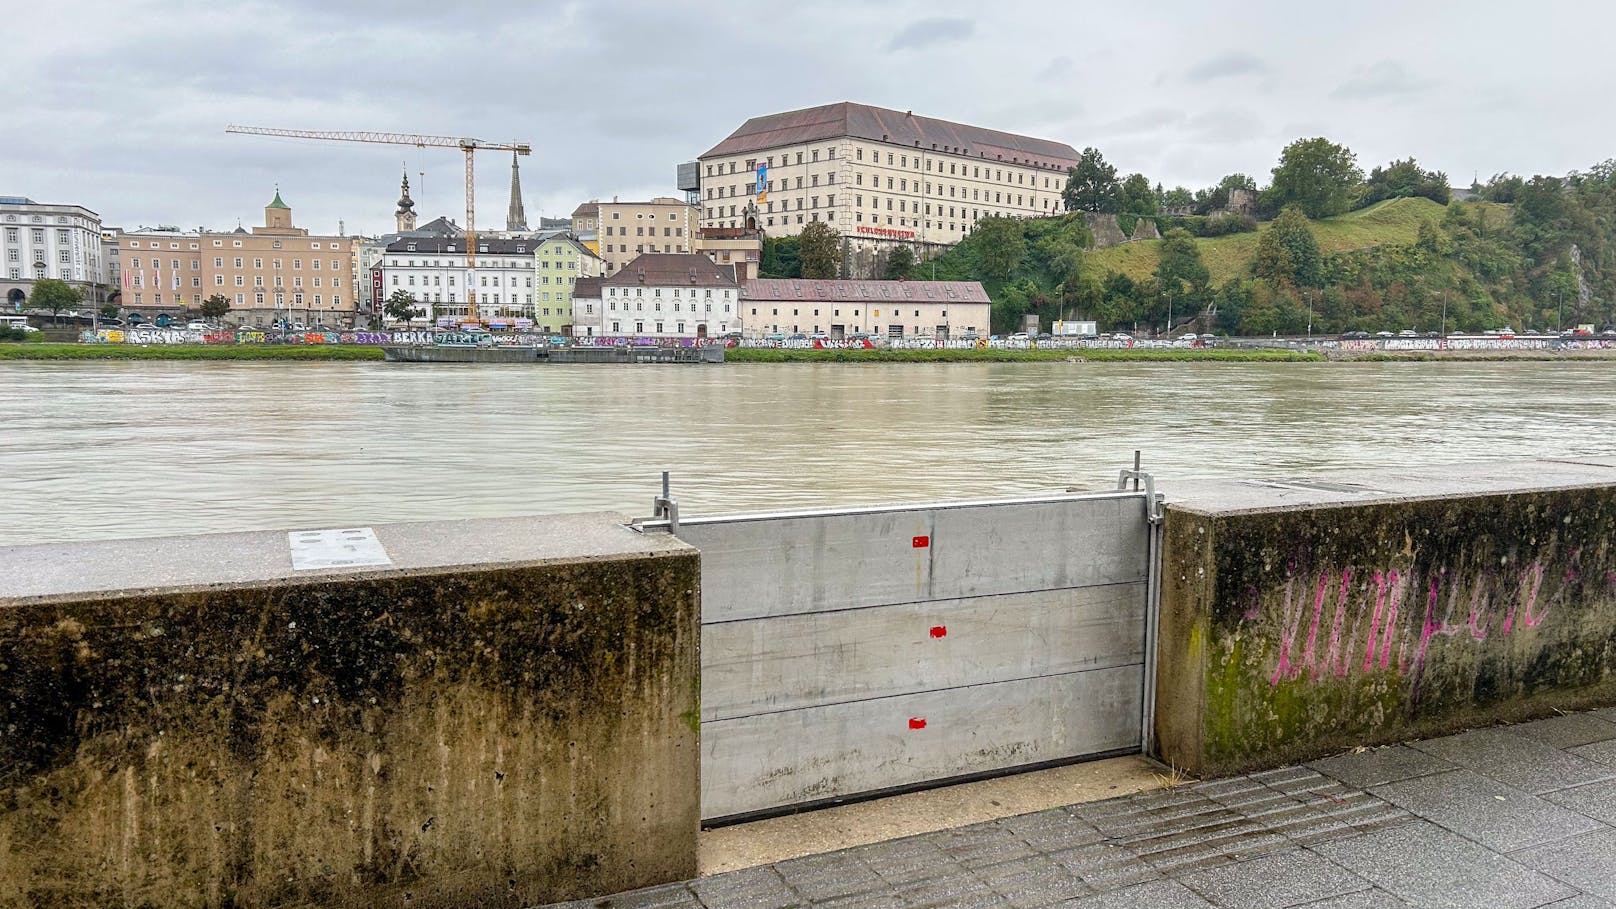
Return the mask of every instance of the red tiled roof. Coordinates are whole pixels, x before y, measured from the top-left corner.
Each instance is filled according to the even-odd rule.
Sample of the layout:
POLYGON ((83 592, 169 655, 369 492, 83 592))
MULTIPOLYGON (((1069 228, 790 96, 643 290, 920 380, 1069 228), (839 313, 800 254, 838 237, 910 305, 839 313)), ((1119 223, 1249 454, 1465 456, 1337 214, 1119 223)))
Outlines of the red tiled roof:
POLYGON ((705 255, 696 253, 678 254, 660 254, 646 253, 638 256, 602 282, 604 286, 677 286, 732 287, 736 285, 733 268, 720 267, 705 255))
POLYGON ((979 159, 1069 168, 1077 163, 1079 153, 1066 143, 1028 137, 851 102, 839 103, 750 119, 723 141, 699 157, 703 159, 848 136, 929 151, 948 152, 979 159))
POLYGON ((765 279, 748 280, 742 289, 742 299, 793 302, 865 301, 991 303, 983 285, 974 281, 916 281, 765 279))
POLYGON ((593 215, 598 215, 599 204, 598 201, 583 202, 571 213, 574 218, 593 215))
POLYGON ((574 283, 571 296, 575 299, 591 299, 600 297, 602 284, 604 279, 599 277, 579 277, 574 283))

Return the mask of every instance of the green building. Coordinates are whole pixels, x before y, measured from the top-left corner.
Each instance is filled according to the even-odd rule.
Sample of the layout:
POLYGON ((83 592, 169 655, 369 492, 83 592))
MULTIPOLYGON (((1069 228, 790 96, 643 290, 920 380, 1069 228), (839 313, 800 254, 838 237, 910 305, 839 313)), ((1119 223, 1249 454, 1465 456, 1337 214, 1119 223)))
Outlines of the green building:
POLYGON ((569 332, 572 324, 572 299, 574 286, 580 277, 604 277, 604 262, 581 243, 574 234, 558 233, 542 239, 534 252, 535 281, 534 328, 554 334, 569 332))

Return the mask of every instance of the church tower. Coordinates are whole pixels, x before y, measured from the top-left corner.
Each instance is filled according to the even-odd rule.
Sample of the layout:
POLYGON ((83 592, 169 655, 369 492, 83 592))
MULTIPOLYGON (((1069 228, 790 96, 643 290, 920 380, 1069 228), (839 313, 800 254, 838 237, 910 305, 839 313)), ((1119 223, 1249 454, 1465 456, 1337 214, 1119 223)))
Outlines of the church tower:
POLYGON ((511 232, 528 231, 521 194, 517 156, 517 152, 513 150, 510 200, 507 218, 506 230, 511 232))
POLYGON ((410 197, 407 170, 403 173, 402 192, 395 215, 398 233, 414 230, 416 225, 416 215, 414 211, 414 204, 410 197))

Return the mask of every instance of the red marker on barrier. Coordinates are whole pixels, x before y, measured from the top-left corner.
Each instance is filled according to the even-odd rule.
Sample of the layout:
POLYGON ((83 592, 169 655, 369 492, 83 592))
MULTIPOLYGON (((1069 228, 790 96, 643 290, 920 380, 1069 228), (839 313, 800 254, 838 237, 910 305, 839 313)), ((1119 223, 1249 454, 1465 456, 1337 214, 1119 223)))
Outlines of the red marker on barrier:
POLYGON ((925 548, 929 547, 930 540, 929 536, 923 535, 912 537, 912 548, 925 548))
POLYGON ((924 717, 911 717, 908 721, 909 728, 912 730, 918 730, 926 728, 927 723, 924 717))
POLYGON ((942 638, 947 636, 947 627, 940 625, 931 627, 929 633, 932 638, 942 638))

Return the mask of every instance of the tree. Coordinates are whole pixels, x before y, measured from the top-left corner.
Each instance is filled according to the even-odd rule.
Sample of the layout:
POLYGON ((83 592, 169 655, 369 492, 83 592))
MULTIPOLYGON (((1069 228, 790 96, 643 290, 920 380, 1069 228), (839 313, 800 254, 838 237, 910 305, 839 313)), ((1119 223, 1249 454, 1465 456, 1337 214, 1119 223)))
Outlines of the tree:
POLYGON ((1144 175, 1135 173, 1129 176, 1121 185, 1122 203, 1122 212, 1140 215, 1154 215, 1158 210, 1158 195, 1144 175))
POLYGON ((121 310, 117 303, 108 303, 102 305, 99 309, 99 315, 103 318, 116 318, 121 310))
POLYGON ((1451 192, 1446 174, 1439 171, 1426 171, 1421 169, 1413 157, 1405 160, 1395 160, 1384 167, 1375 167, 1365 182, 1361 203, 1367 205, 1393 198, 1425 197, 1444 205, 1451 201, 1451 192))
POLYGON ((979 249, 984 277, 1002 280, 1010 278, 1026 254, 1026 242, 1021 226, 1015 219, 996 217, 985 217, 978 221, 972 235, 979 249))
POLYGON ((911 248, 901 244, 889 254, 884 270, 883 276, 885 280, 901 280, 910 277, 915 265, 915 257, 911 248))
POLYGON ((1210 279, 1209 272, 1202 260, 1195 239, 1187 230, 1173 228, 1164 235, 1160 251, 1160 260, 1155 276, 1163 291, 1177 300, 1201 297, 1205 292, 1210 279))
POLYGON ((216 320, 223 318, 230 310, 230 302, 224 295, 215 293, 205 298, 201 306, 201 314, 205 319, 216 320))
POLYGON ((771 278, 802 278, 799 237, 764 237, 758 277, 771 278))
POLYGON ((1090 147, 1084 149, 1077 164, 1069 170, 1067 183, 1061 194, 1067 210, 1105 213, 1121 213, 1123 201, 1121 187, 1118 181, 1116 168, 1108 164, 1097 149, 1090 147))
POLYGON ((802 277, 808 279, 832 279, 838 276, 842 253, 839 233, 826 222, 816 221, 810 223, 799 233, 799 247, 802 277))
POLYGON ((1352 152, 1346 147, 1320 137, 1294 141, 1283 150, 1279 164, 1274 168, 1272 185, 1267 192, 1265 202, 1270 210, 1295 205, 1307 216, 1314 219, 1329 217, 1343 213, 1351 208, 1355 191, 1363 176, 1352 152))
POLYGON ((1233 173, 1222 178, 1216 186, 1198 191, 1194 197, 1194 213, 1204 215, 1223 209, 1229 206, 1233 191, 1239 190, 1255 191, 1257 188, 1255 179, 1240 173, 1233 173))
POLYGON ((1292 207, 1285 210, 1260 237, 1252 268, 1254 276, 1278 283, 1288 283, 1305 286, 1318 286, 1321 275, 1322 266, 1320 250, 1307 218, 1299 209, 1292 207))
POLYGON ((81 291, 58 279, 43 278, 35 281, 32 293, 28 297, 29 305, 36 309, 50 310, 54 320, 61 311, 76 307, 83 301, 81 291))
POLYGON ((385 315, 394 320, 406 322, 416 317, 416 300, 414 296, 402 288, 393 292, 384 305, 383 311, 385 315))

